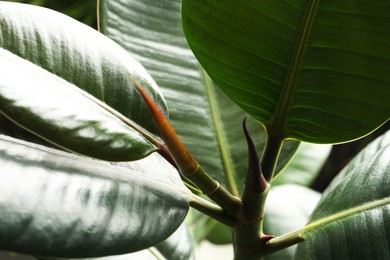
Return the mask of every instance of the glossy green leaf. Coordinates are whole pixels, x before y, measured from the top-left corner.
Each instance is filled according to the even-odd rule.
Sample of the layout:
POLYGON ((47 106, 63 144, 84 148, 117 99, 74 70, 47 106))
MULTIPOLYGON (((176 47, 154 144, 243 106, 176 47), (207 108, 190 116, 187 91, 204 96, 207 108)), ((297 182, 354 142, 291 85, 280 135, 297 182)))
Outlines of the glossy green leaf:
POLYGON ((19 125, 46 140, 66 149, 82 154, 105 160, 132 160, 144 157, 157 149, 154 145, 143 136, 140 132, 127 124, 117 116, 118 112, 114 111, 95 98, 71 84, 44 70, 36 65, 0 48, 0 70, 2 74, 0 81, 0 114, 10 119, 19 125))
POLYGON ((200 62, 210 76, 223 91, 241 107, 265 126, 269 133, 277 138, 297 139, 303 141, 319 143, 330 143, 343 142, 358 138, 369 133, 388 120, 390 113, 390 49, 387 44, 390 40, 390 3, 386 0, 373 1, 303 0, 296 0, 284 2, 269 0, 257 1, 183 0, 182 10, 184 31, 191 47, 200 62))
POLYGON ((53 144, 46 141, 45 141, 27 130, 24 129, 18 126, 10 120, 7 118, 1 113, 0 114, 0 134, 2 134, 10 136, 15 138, 24 140, 26 141, 35 143, 58 149, 58 147, 53 144))
MULTIPOLYGON (((266 209, 266 213, 263 224, 265 233, 277 236, 283 235, 293 231, 305 225, 321 197, 320 193, 305 187, 300 186, 293 184, 287 184, 285 185, 279 185, 271 189, 267 199, 266 209)), ((264 257, 265 260, 284 260, 293 259, 297 248, 297 246, 293 246, 264 257)))
POLYGON ((29 5, 0 1, 0 47, 34 63, 69 82, 86 91, 115 109, 125 116, 152 132, 157 133, 151 114, 139 94, 132 85, 131 77, 146 89, 165 114, 167 114, 166 104, 155 82, 140 64, 117 44, 93 29, 75 20, 60 13, 44 8, 29 5))
POLYGON ((297 259, 386 259, 390 258, 390 216, 390 160, 390 132, 387 133, 372 143, 344 168, 339 177, 334 180, 326 191, 301 235, 306 240, 298 246, 297 259))
POLYGON ((132 253, 126 254, 117 255, 101 257, 77 258, 73 258, 51 257, 46 257, 38 256, 37 259, 40 260, 130 260, 128 259, 135 260, 161 260, 166 259, 154 248, 149 248, 132 253))
MULTIPOLYGON (((227 188, 235 194, 241 194, 247 167, 247 152, 246 143, 242 129, 242 121, 246 114, 224 95, 214 84, 198 63, 188 46, 183 34, 181 23, 181 0, 128 0, 124 1, 112 0, 102 0, 100 8, 101 14, 101 28, 103 33, 120 44, 145 66, 159 85, 167 100, 170 111, 170 120, 175 129, 186 145, 205 170, 227 188)), ((248 126, 257 146, 259 154, 262 150, 266 139, 263 129, 253 120, 248 120, 248 126)), ((288 143, 280 158, 278 171, 285 165, 297 147, 297 143, 288 143)))
POLYGON ((194 259, 194 249, 191 235, 188 232, 187 226, 183 223, 170 237, 153 247, 132 253, 128 254, 94 258, 79 258, 75 259, 65 258, 41 257, 38 257, 39 260, 130 260, 160 260, 164 259, 185 260, 190 260, 194 259))
POLYGON ((299 147, 294 156, 287 166, 278 174, 276 178, 272 180, 272 186, 284 184, 297 184, 305 186, 310 186, 320 171, 322 167, 329 155, 332 148, 332 145, 315 144, 305 143, 301 143, 299 147))
POLYGON ((195 244, 191 234, 189 232, 188 225, 182 224, 169 238, 154 246, 166 259, 185 260, 195 260, 195 253, 194 248, 195 244))
POLYGON ((43 256, 70 257, 89 257, 122 254, 147 248, 165 239, 178 228, 186 216, 189 206, 188 202, 190 193, 183 185, 179 185, 166 178, 167 175, 177 175, 177 171, 159 156, 142 159, 158 168, 161 175, 161 180, 146 178, 138 172, 104 162, 85 158, 13 139, 2 135, 0 141, 0 191, 0 249, 43 256))

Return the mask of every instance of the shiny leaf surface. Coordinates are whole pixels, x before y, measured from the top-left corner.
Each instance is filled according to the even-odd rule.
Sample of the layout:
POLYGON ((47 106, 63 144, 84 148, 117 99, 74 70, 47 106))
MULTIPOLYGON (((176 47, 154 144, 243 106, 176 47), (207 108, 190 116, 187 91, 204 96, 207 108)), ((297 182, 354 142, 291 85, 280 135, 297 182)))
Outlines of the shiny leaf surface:
POLYGON ((390 113, 390 67, 390 49, 387 44, 390 40, 390 4, 387 0, 375 1, 339 1, 297 0, 282 2, 270 0, 259 1, 183 0, 182 10, 184 31, 191 47, 200 62, 210 76, 223 91, 241 107, 265 126, 269 133, 277 138, 297 139, 303 141, 318 143, 333 143, 349 141, 367 134, 388 120, 390 113))
POLYGON ((390 248, 388 242, 390 238, 390 192, 389 188, 390 182, 390 132, 387 133, 373 142, 348 164, 337 178, 331 184, 324 194, 308 223, 303 230, 302 237, 306 240, 298 246, 297 259, 386 259, 390 257, 390 248))
POLYGON ((195 253, 194 249, 195 243, 192 237, 186 224, 182 224, 169 238, 154 246, 166 259, 185 260, 195 260, 195 253))
POLYGON ((73 19, 62 14, 48 9, 35 6, 1 1, 0 6, 0 47, 10 51, 24 59, 28 60, 84 90, 101 100, 121 113, 150 131, 157 132, 148 109, 139 94, 134 88, 131 82, 131 77, 142 85, 150 94, 165 114, 167 114, 166 104, 155 82, 140 64, 118 45, 103 35, 91 28, 73 19))
POLYGON ((41 257, 38 257, 39 260, 130 260, 160 260, 165 259, 186 260, 190 260, 194 259, 194 250, 191 236, 188 232, 187 226, 183 223, 170 237, 156 245, 156 247, 153 247, 132 253, 128 254, 111 256, 94 258, 79 258, 75 259, 65 258, 41 257))
POLYGON ((48 257, 44 257, 40 256, 36 258, 39 260, 130 260, 128 259, 135 260, 161 260, 165 259, 158 251, 157 252, 155 248, 150 248, 127 254, 116 255, 103 257, 81 258, 68 258, 48 257))
POLYGON ((106 160, 132 160, 141 158, 158 149, 138 131, 125 123, 111 109, 95 98, 69 83, 33 64, 5 50, 0 48, 0 70, 3 74, 0 81, 0 114, 10 119, 19 125, 40 137, 61 147, 78 153, 106 160))
MULTIPOLYGON (((102 0, 100 9, 102 32, 125 48, 146 67, 161 88, 169 106, 171 123, 183 141, 204 169, 234 194, 241 194, 247 167, 247 150, 241 123, 246 114, 222 93, 215 85, 201 67, 189 48, 183 34, 181 23, 181 0, 130 0, 122 1, 112 0, 108 1, 102 0)), ((262 150, 266 139, 264 130, 251 118, 248 122, 248 126, 257 146, 259 154, 262 150)), ((280 158, 278 171, 285 165, 297 147, 297 143, 288 143, 280 158)))
MULTIPOLYGON (((189 191, 182 185, 178 185, 166 180, 162 181, 144 177, 138 172, 104 162, 81 157, 10 138, 2 135, 0 139, 0 187, 1 191, 0 202, 0 249, 43 256, 50 256, 71 258, 88 257, 122 254, 147 248, 165 239, 177 229, 185 218, 188 210, 189 191)), ((177 175, 177 171, 160 157, 154 158, 147 157, 144 160, 158 168, 162 176, 177 175)))

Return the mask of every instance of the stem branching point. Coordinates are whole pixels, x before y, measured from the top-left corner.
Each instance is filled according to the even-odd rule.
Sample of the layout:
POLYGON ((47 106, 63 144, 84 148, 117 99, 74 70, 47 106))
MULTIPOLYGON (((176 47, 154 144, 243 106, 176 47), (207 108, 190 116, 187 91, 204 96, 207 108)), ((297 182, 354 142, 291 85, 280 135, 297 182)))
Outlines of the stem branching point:
POLYGON ((229 215, 234 216, 238 213, 242 206, 241 200, 230 193, 202 169, 183 143, 175 131, 156 104, 146 92, 133 80, 133 83, 147 104, 154 118, 161 136, 165 143, 180 173, 190 180, 205 194, 223 208, 229 215))

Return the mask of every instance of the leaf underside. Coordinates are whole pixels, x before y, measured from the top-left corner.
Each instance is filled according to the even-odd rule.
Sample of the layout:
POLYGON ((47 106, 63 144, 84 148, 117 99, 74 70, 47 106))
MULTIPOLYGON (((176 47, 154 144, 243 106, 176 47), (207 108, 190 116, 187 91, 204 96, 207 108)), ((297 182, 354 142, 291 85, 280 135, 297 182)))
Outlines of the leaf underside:
POLYGON ((184 0, 182 6, 184 30, 192 50, 209 75, 226 94, 247 112, 264 125, 269 133, 280 138, 291 138, 309 142, 322 143, 332 143, 343 142, 358 138, 369 133, 388 120, 390 113, 390 68, 390 49, 387 44, 390 40, 390 3, 385 0, 372 2, 368 1, 340 1, 298 0, 283 2, 269 0, 258 1, 184 0))

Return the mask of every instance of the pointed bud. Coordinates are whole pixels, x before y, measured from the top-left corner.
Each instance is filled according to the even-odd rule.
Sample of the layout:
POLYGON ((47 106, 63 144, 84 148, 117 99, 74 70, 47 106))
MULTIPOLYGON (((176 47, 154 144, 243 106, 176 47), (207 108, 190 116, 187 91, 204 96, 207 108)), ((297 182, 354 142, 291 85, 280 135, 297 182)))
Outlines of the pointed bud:
POLYGON ((246 138, 248 149, 248 167, 246 181, 245 185, 247 190, 252 193, 260 193, 264 192, 267 188, 268 184, 263 175, 261 171, 259 158, 256 149, 255 145, 247 129, 246 124, 246 116, 243 121, 243 130, 246 138))
POLYGON ((146 102, 154 118, 161 136, 169 150, 173 158, 181 173, 185 176, 191 175, 198 170, 199 166, 188 150, 182 142, 169 122, 155 103, 145 91, 133 80, 133 83, 146 102))

